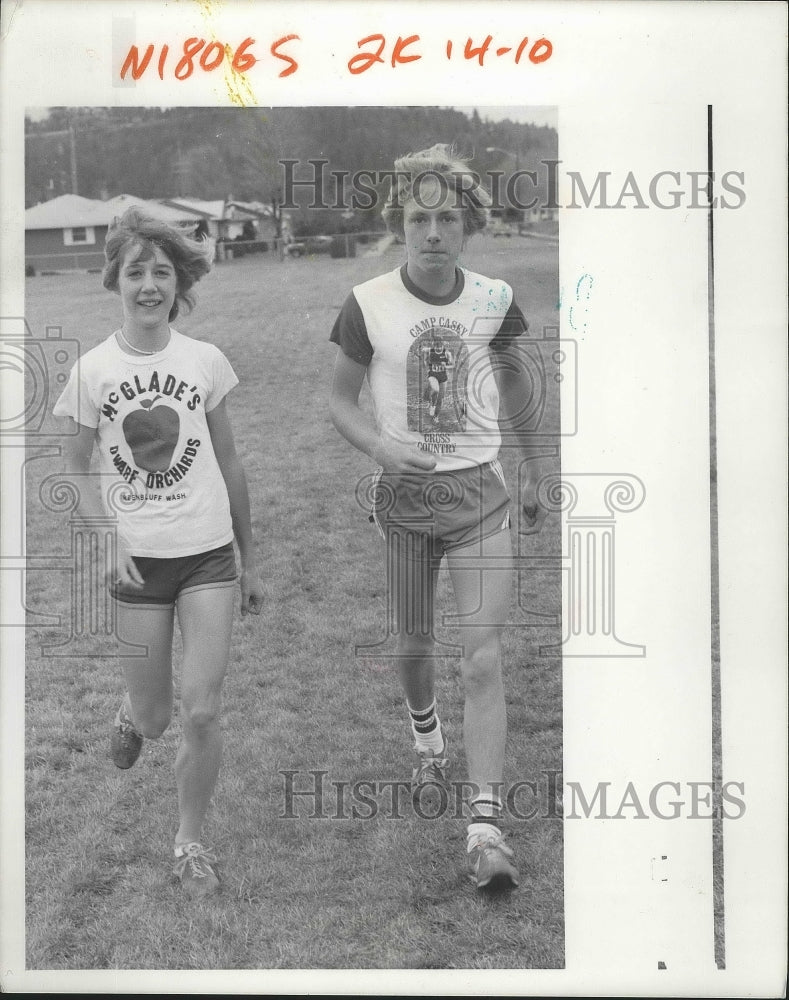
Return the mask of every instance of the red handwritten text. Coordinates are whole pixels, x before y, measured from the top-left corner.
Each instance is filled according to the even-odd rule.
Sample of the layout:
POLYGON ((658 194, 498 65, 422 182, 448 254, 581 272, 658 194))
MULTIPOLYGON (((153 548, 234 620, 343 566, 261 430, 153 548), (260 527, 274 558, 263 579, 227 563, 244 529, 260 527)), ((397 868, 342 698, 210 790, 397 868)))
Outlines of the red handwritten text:
MULTIPOLYGON (((182 81, 190 78, 196 69, 211 73, 226 61, 234 73, 245 74, 260 61, 251 49, 256 43, 255 39, 247 36, 235 49, 216 40, 208 42, 202 38, 192 37, 185 40, 179 49, 172 51, 169 45, 162 44, 155 64, 159 79, 164 80, 168 70, 176 80, 182 81)), ((140 79, 146 72, 153 59, 156 46, 150 43, 141 51, 141 47, 132 44, 120 69, 120 78, 124 80, 129 72, 134 80, 140 79)), ((291 34, 278 39, 271 44, 269 51, 273 57, 288 64, 278 73, 280 77, 289 76, 298 69, 298 61, 280 48, 288 43, 299 39, 298 35, 291 34)))
MULTIPOLYGON (((489 51, 494 38, 489 34, 479 45, 475 44, 473 39, 467 38, 463 50, 463 57, 466 61, 476 59, 481 67, 485 64, 485 59, 489 51)), ((538 38, 528 49, 528 60, 534 64, 539 64, 550 58, 553 52, 552 42, 545 38, 538 38)), ((517 66, 529 45, 529 37, 523 37, 514 51, 513 61, 517 66)), ((494 50, 496 58, 500 58, 513 51, 513 46, 495 46, 494 50)), ((447 41, 446 53, 447 59, 451 59, 453 54, 453 44, 451 40, 447 41)))
MULTIPOLYGON (((359 74, 366 71, 377 62, 384 63, 383 53, 386 46, 385 36, 381 34, 373 34, 358 41, 357 47, 361 48, 372 42, 377 43, 377 48, 372 52, 361 52, 350 59, 348 63, 348 69, 353 74, 359 74)), ((390 61, 392 67, 421 59, 421 55, 413 53, 407 55, 403 52, 407 47, 420 40, 418 35, 412 35, 405 38, 399 35, 393 46, 390 61)))
MULTIPOLYGON (((383 64, 388 63, 392 68, 422 59, 422 55, 416 47, 421 40, 419 35, 397 36, 387 57, 387 41, 385 35, 377 33, 364 37, 357 42, 357 48, 363 50, 350 58, 347 65, 349 72, 356 75, 366 72, 378 63, 383 64)), ((485 66, 488 55, 500 59, 510 53, 515 64, 519 64, 525 54, 531 64, 539 64, 550 58, 553 52, 553 45, 547 38, 541 37, 531 43, 528 36, 521 38, 516 46, 504 44, 494 45, 493 35, 487 35, 480 43, 468 36, 462 49, 462 58, 467 61, 476 60, 479 66, 485 66)), ((454 44, 451 39, 446 41, 446 59, 453 59, 454 44)))
MULTIPOLYGON (((120 78, 138 80, 149 72, 156 72, 160 80, 170 77, 180 81, 188 80, 196 72, 211 73, 224 64, 234 73, 246 74, 261 61, 253 50, 257 40, 248 36, 234 49, 230 44, 198 37, 189 37, 179 45, 131 45, 120 68, 120 78)), ((445 44, 446 60, 463 60, 483 67, 506 57, 515 65, 529 63, 536 65, 543 63, 553 55, 553 45, 549 39, 540 37, 532 41, 527 35, 509 45, 509 40, 496 40, 489 34, 481 39, 468 36, 455 47, 455 42, 449 38, 445 44)), ((378 64, 394 68, 419 61, 428 56, 420 35, 414 34, 388 39, 384 34, 374 33, 358 40, 356 46, 359 51, 348 59, 347 68, 352 75, 364 74, 378 64)), ((268 50, 271 57, 286 65, 279 70, 278 77, 287 77, 299 70, 299 61, 286 48, 301 40, 298 34, 287 34, 273 41, 268 50)))

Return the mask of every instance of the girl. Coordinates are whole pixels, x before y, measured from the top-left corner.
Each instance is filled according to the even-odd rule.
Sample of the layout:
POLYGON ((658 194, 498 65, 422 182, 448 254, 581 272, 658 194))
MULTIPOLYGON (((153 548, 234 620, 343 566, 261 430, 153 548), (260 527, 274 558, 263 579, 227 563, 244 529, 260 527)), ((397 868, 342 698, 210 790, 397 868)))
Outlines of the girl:
MULTIPOLYGON (((75 367, 53 413, 72 420, 67 458, 70 471, 82 477, 89 472, 94 446, 99 452, 103 506, 117 515, 117 552, 110 584, 120 641, 134 645, 133 654, 122 658, 127 691, 115 718, 111 756, 118 768, 131 768, 140 754, 144 738, 158 739, 170 724, 173 698, 172 647, 175 608, 184 640, 180 715, 184 732, 175 762, 180 823, 174 839, 175 870, 188 894, 204 896, 219 889, 213 853, 201 844, 202 827, 219 771, 221 753, 220 698, 229 655, 236 574, 233 539, 235 535, 241 562, 241 613, 259 613, 262 594, 257 574, 246 479, 235 449, 224 397, 239 382, 224 355, 215 346, 188 338, 169 326, 179 313, 192 307, 191 288, 211 267, 212 246, 195 240, 132 207, 109 228, 105 249, 104 287, 120 295, 124 322, 111 336, 86 354, 75 367)), ((82 491, 79 510, 84 517, 101 516, 101 506, 92 491, 82 491)))

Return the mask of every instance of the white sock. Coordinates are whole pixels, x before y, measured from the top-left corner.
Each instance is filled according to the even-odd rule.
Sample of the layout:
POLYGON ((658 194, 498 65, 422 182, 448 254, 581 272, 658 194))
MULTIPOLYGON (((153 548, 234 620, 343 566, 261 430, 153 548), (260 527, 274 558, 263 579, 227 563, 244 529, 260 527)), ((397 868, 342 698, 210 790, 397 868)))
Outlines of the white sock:
POLYGON ((415 711, 409 705, 408 709, 411 721, 411 727, 417 751, 422 752, 428 751, 434 754, 440 754, 444 745, 441 723, 436 711, 436 704, 435 699, 427 709, 415 711), (427 727, 432 727, 428 732, 422 731, 427 727))
POLYGON ((437 725, 434 731, 426 735, 422 735, 414 733, 415 747, 420 752, 428 751, 437 755, 441 753, 444 747, 444 739, 440 721, 437 716, 437 725))
POLYGON ((191 841, 174 845, 174 853, 176 858, 180 858, 187 853, 189 848, 195 846, 200 846, 198 842, 191 841))
POLYGON ((497 839, 500 835, 500 830, 494 825, 483 822, 470 822, 467 828, 467 852, 470 852, 478 839, 497 839))

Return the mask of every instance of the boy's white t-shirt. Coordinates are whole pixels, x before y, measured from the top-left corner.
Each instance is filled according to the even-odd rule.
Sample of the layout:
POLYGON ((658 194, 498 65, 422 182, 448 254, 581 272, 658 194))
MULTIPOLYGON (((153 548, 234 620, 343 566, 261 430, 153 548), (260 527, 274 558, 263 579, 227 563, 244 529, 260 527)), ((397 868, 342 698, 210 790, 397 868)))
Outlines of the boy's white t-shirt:
POLYGON ((103 504, 108 513, 117 515, 119 532, 134 556, 173 558, 206 552, 232 541, 233 531, 227 489, 212 446, 206 416, 239 381, 227 359, 215 345, 193 340, 172 329, 167 347, 153 355, 130 355, 121 349, 114 334, 85 354, 73 368, 67 386, 54 407, 54 415, 71 417, 80 425, 96 428, 103 504))
POLYGON ((444 297, 433 297, 413 285, 404 266, 354 287, 336 320, 331 337, 350 358, 366 366, 378 430, 400 443, 409 444, 435 456, 439 473, 466 468, 496 460, 500 448, 499 397, 494 371, 494 354, 529 327, 514 299, 509 284, 460 268, 455 289, 444 297), (440 399, 434 396, 440 386, 440 399))

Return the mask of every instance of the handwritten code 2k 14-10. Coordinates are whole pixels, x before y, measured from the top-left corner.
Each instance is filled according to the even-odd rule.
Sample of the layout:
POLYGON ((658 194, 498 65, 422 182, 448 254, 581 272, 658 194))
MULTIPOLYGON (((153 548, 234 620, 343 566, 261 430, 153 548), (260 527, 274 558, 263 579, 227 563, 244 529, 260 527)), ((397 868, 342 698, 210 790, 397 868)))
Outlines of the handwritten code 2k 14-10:
MULTIPOLYGON (((256 39, 247 36, 236 48, 227 43, 192 36, 176 47, 165 44, 158 46, 151 44, 145 46, 131 45, 120 68, 120 78, 125 79, 129 75, 136 81, 149 71, 154 72, 163 80, 168 76, 180 81, 189 79, 196 70, 209 73, 225 64, 235 73, 248 73, 260 60, 252 48, 258 44, 256 39)), ((446 59, 472 61, 482 67, 497 60, 511 59, 516 65, 522 63, 541 64, 553 55, 553 44, 544 37, 532 41, 525 35, 514 45, 495 43, 492 34, 478 42, 469 37, 456 48, 452 39, 446 41, 444 52, 446 59)), ((420 35, 398 36, 390 45, 383 34, 373 34, 359 40, 356 44, 359 51, 347 61, 348 72, 355 75, 368 71, 378 63, 395 68, 423 59, 420 35)), ((279 77, 289 77, 301 67, 296 56, 300 35, 288 34, 271 42, 267 53, 280 64, 279 77)))

